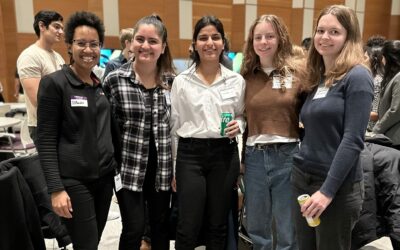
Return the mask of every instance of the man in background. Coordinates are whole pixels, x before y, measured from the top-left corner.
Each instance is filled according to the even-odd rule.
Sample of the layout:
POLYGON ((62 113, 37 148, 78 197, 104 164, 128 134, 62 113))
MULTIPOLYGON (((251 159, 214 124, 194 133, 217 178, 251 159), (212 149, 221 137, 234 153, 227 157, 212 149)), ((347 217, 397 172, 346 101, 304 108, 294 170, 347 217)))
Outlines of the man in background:
POLYGON ((59 53, 55 52, 52 48, 54 44, 60 42, 63 36, 63 17, 58 13, 54 11, 41 10, 35 16, 33 26, 38 39, 35 43, 31 45, 22 52, 18 58, 17 63, 18 74, 25 93, 25 102, 27 107, 28 123, 29 130, 31 137, 36 145, 36 134, 37 118, 36 114, 37 106, 37 94, 40 80, 44 76, 60 69, 65 62, 59 53))
POLYGON ((132 28, 125 28, 120 31, 120 35, 119 38, 122 50, 120 55, 118 57, 111 60, 107 63, 103 77, 103 79, 112 71, 118 68, 122 65, 126 63, 133 55, 131 51, 130 52, 131 41, 133 38, 134 29, 132 28))

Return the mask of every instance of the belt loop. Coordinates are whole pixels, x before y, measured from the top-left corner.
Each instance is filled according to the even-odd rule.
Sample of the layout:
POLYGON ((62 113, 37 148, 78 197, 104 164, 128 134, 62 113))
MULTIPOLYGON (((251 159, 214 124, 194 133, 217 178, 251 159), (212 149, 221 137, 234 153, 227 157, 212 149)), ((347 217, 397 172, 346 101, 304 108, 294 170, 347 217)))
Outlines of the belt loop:
POLYGON ((275 143, 273 145, 275 152, 278 152, 279 148, 279 145, 281 144, 275 143))

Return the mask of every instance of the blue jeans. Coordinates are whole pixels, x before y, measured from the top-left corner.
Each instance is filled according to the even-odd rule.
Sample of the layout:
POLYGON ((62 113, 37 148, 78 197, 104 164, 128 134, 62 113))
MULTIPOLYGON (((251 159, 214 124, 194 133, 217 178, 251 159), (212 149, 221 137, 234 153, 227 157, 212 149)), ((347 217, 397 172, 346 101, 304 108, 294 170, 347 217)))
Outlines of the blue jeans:
POLYGON ((297 143, 288 143, 280 144, 268 144, 260 147, 256 146, 246 146, 245 165, 245 173, 244 177, 246 193, 245 194, 245 200, 247 224, 247 231, 252 240, 254 250, 268 250, 272 249, 272 217, 275 221, 277 239, 274 239, 278 250, 297 250, 297 245, 295 236, 294 221, 291 212, 291 192, 290 177, 293 164, 292 158, 293 154, 297 153, 299 148, 297 143))

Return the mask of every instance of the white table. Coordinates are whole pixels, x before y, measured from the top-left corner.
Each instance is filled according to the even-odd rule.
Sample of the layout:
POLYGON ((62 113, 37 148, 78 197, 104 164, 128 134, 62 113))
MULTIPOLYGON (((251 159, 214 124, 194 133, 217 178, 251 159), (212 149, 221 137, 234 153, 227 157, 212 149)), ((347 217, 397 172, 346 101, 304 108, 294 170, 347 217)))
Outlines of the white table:
POLYGON ((5 130, 9 127, 11 127, 20 123, 21 121, 20 119, 7 117, 0 117, 0 128, 4 129, 5 130))

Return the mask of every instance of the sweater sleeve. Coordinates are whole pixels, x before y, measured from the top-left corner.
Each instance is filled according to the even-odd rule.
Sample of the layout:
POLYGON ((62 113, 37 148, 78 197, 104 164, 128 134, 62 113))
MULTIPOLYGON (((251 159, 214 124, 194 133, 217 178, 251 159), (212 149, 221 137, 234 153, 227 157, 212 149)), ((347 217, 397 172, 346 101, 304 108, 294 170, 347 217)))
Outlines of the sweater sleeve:
POLYGON ((394 79, 392 84, 393 88, 391 90, 392 92, 390 97, 391 99, 390 106, 388 110, 382 115, 381 119, 378 120, 373 129, 374 132, 383 134, 393 126, 396 124, 400 122, 400 74, 397 74, 396 78, 394 79))
POLYGON ((356 166, 360 153, 364 146, 364 136, 369 118, 370 109, 373 97, 373 83, 372 78, 365 68, 357 68, 360 70, 355 70, 348 73, 346 91, 344 96, 345 100, 344 120, 343 129, 343 136, 332 162, 326 178, 320 189, 321 192, 329 197, 334 197, 336 193, 352 168, 356 166))
POLYGON ((60 191, 64 189, 60 176, 58 154, 58 141, 61 123, 62 105, 62 99, 63 101, 61 90, 58 89, 58 85, 53 77, 46 76, 41 79, 38 92, 37 126, 38 144, 37 146, 41 164, 47 183, 49 193, 60 191))

